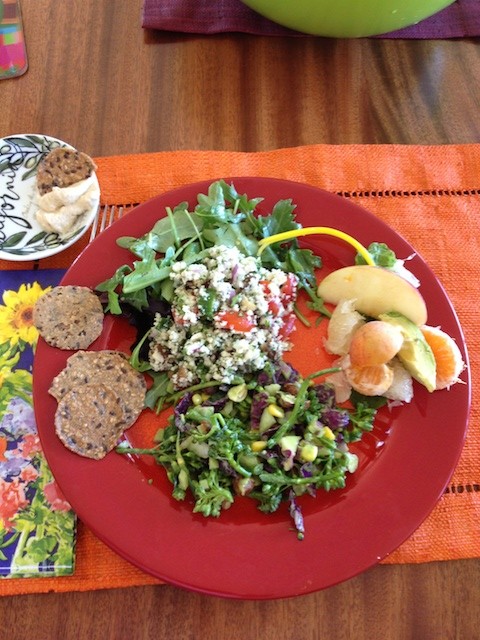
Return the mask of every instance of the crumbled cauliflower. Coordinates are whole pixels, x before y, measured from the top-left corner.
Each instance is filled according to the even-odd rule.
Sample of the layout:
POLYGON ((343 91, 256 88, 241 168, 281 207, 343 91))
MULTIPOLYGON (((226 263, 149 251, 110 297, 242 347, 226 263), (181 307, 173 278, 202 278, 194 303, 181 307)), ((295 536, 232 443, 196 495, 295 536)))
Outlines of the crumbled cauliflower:
POLYGON ((149 361, 155 371, 167 371, 175 388, 181 389, 207 379, 230 383, 237 376, 263 369, 268 360, 280 358, 291 345, 282 334, 286 320, 293 312, 293 297, 282 298, 282 288, 289 278, 297 278, 278 269, 269 270, 262 267, 256 257, 245 257, 238 249, 217 245, 208 250, 207 256, 197 263, 187 265, 184 261, 173 264, 170 276, 174 286, 174 295, 172 303, 172 319, 157 315, 150 336, 149 361), (249 325, 236 326, 235 318, 240 318, 249 325))

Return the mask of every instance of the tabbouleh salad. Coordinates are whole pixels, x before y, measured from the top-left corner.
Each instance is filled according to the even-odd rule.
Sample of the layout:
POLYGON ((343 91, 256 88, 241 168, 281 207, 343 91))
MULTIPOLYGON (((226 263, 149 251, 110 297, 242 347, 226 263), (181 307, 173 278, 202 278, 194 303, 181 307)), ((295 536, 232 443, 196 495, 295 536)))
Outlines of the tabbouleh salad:
POLYGON ((269 360, 278 360, 290 346, 284 335, 292 328, 293 303, 296 293, 297 277, 280 270, 261 267, 259 260, 253 256, 245 256, 235 247, 212 246, 201 261, 188 265, 182 261, 172 264, 170 277, 173 283, 175 294, 171 304, 171 316, 166 317, 156 313, 154 326, 150 333, 149 361, 154 371, 169 371, 171 381, 176 390, 210 379, 228 384, 239 376, 263 370, 269 360))

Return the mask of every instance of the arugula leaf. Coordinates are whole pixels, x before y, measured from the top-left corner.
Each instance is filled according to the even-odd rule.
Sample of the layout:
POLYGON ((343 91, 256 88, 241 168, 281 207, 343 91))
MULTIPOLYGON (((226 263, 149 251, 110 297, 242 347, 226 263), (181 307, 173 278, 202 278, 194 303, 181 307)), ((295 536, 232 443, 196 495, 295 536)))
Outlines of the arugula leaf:
POLYGON ((202 218, 204 223, 209 225, 232 222, 234 214, 232 209, 228 209, 223 193, 222 185, 218 182, 210 184, 207 195, 203 194, 198 194, 198 203, 195 209, 195 213, 202 218))
POLYGON ((231 225, 214 229, 208 229, 204 230, 203 237, 212 245, 223 245, 227 247, 237 247, 244 255, 251 256, 255 256, 258 251, 258 241, 254 238, 247 236, 242 230, 241 225, 231 225))
POLYGON ((120 315, 122 312, 119 302, 119 295, 116 290, 123 282, 125 276, 133 270, 129 265, 123 265, 117 269, 113 276, 97 285, 95 289, 100 292, 106 292, 108 295, 108 303, 104 313, 111 313, 115 315, 120 315))
POLYGON ((145 404, 146 407, 158 412, 162 411, 164 400, 167 396, 172 393, 172 386, 169 378, 167 372, 158 372, 150 371, 147 373, 151 376, 153 383, 146 393, 145 404))
POLYGON ((150 370, 151 366, 148 361, 144 361, 140 359, 140 353, 145 342, 148 338, 150 333, 149 329, 144 335, 142 339, 138 342, 133 351, 129 359, 131 366, 140 372, 144 372, 150 370))
POLYGON ((159 247, 158 236, 152 230, 138 238, 124 236, 117 239, 117 245, 130 251, 138 257, 142 257, 147 251, 159 251, 159 247))
POLYGON ((193 238, 201 239, 201 231, 204 224, 204 220, 194 213, 190 213, 187 208, 187 203, 182 203, 182 205, 175 207, 171 215, 161 219, 154 225, 152 232, 156 237, 154 248, 158 253, 165 253, 169 246, 174 246, 178 240, 179 242, 193 238))
POLYGON ((274 206, 270 215, 257 217, 257 227, 261 234, 261 237, 268 237, 283 232, 299 229, 302 226, 294 220, 294 211, 297 206, 292 204, 292 199, 280 200, 274 206))
POLYGON ((198 203, 195 209, 195 213, 203 218, 206 225, 210 226, 233 223, 238 224, 248 215, 252 214, 256 207, 262 200, 262 198, 249 199, 245 194, 243 195, 238 194, 233 184, 227 184, 224 180, 220 180, 211 184, 208 190, 208 194, 198 194, 198 203))
POLYGON ((320 258, 314 254, 310 249, 301 249, 296 246, 292 246, 288 251, 286 255, 286 264, 287 270, 296 274, 300 281, 301 286, 304 288, 313 287, 316 289, 317 285, 314 270, 321 267, 322 263, 320 258))
POLYGON ((126 302, 133 307, 139 311, 143 311, 147 309, 149 305, 149 301, 147 293, 147 290, 142 288, 132 292, 127 295, 124 294, 120 296, 120 302, 126 302))
POLYGON ((220 180, 219 183, 224 195, 224 199, 232 205, 235 212, 239 211, 243 213, 248 214, 254 211, 259 203, 264 200, 261 198, 248 199, 247 194, 240 195, 236 190, 233 184, 227 184, 224 180, 220 180))
POLYGON ((123 292, 126 294, 138 291, 141 289, 145 289, 155 283, 165 279, 169 276, 172 259, 165 258, 157 263, 156 252, 152 249, 146 248, 143 254, 141 261, 134 261, 134 270, 130 273, 126 275, 123 281, 123 292))

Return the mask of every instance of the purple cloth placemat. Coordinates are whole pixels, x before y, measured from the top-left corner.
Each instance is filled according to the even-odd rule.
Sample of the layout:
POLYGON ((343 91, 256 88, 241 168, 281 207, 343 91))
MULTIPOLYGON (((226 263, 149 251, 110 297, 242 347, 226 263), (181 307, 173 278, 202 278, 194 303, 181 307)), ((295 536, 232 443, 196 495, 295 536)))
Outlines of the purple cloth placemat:
MULTIPOLYGON (((304 34, 284 28, 259 15, 238 0, 144 0, 142 26, 146 28, 166 31, 201 34, 209 34, 229 32, 240 32, 259 35, 280 36, 304 36, 304 34)), ((385 38, 427 39, 442 39, 480 36, 480 0, 458 0, 454 4, 416 25, 376 37, 385 38)))

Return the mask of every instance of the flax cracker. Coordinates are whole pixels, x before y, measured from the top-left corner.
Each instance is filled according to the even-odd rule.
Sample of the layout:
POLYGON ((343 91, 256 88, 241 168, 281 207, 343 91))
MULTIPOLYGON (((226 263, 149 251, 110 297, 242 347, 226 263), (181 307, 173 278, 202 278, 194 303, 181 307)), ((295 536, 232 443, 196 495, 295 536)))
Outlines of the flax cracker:
POLYGON ((57 435, 67 448, 80 455, 95 459, 101 459, 114 448, 125 427, 122 408, 119 404, 117 394, 103 384, 89 383, 77 387, 69 391, 60 401, 55 416, 55 427, 57 435))
POLYGON ((49 345, 66 350, 86 349, 102 332, 104 315, 102 306, 97 296, 87 287, 68 285, 55 287, 40 297, 35 304, 33 312, 33 322, 40 334, 49 345))
POLYGON ((136 420, 144 407, 146 384, 143 375, 131 367, 125 355, 118 351, 107 350, 103 351, 79 351, 68 358, 66 367, 53 380, 49 392, 60 402, 70 390, 77 388, 85 384, 101 383, 113 391, 118 397, 117 401, 123 412, 124 429, 130 427, 136 420))
POLYGON ((90 177, 95 170, 96 166, 92 159, 84 153, 70 148, 60 147, 49 152, 41 161, 37 173, 37 186, 41 195, 48 193, 55 187, 64 188, 81 181, 90 177))

